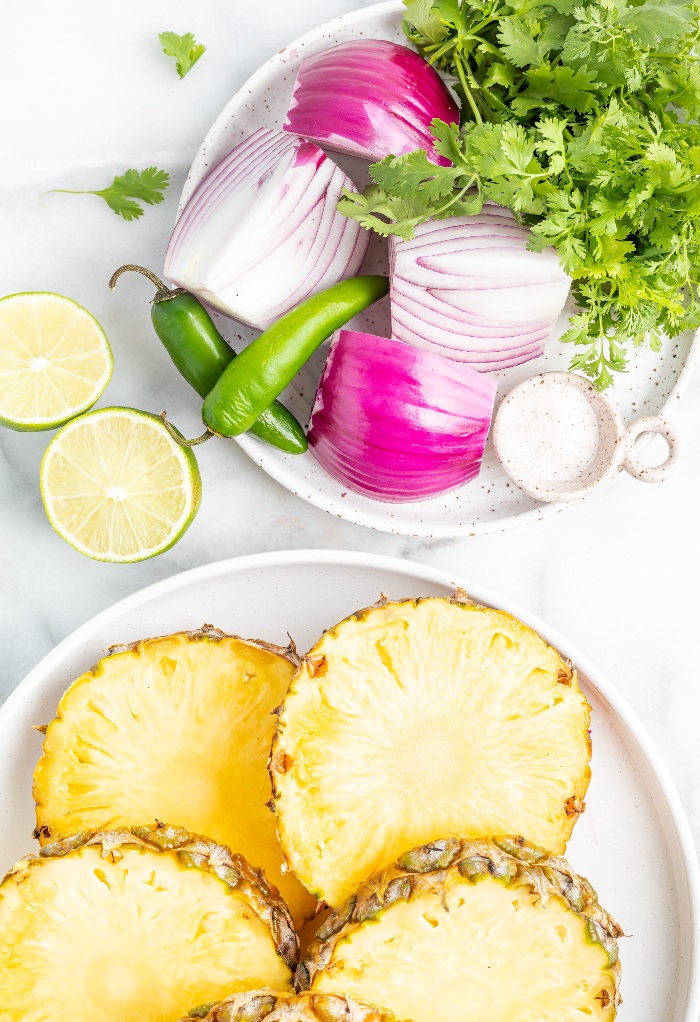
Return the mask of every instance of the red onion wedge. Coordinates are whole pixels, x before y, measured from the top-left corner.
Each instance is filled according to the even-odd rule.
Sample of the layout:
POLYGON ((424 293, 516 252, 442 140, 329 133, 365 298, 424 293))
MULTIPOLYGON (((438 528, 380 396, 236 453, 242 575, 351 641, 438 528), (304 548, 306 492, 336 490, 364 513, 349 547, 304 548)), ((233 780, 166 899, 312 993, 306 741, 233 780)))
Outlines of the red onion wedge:
POLYGON ((545 344, 565 304, 571 281, 559 264, 554 248, 539 253, 527 250, 528 230, 518 225, 510 210, 487 203, 480 214, 426 222, 416 227, 414 238, 408 241, 391 237, 391 299, 393 336, 405 342, 462 361, 483 372, 517 365, 543 354, 545 344))
POLYGON ((468 366, 394 340, 343 329, 333 340, 316 396, 308 434, 310 450, 322 466, 341 483, 356 492, 383 502, 406 502, 426 499, 455 489, 478 475, 491 419, 497 386, 493 378, 476 372, 468 366))
POLYGON ((336 211, 343 188, 355 190, 351 181, 314 143, 277 131, 261 128, 238 146, 199 184, 177 222, 166 252, 164 274, 217 310, 240 321, 262 329, 314 293, 357 273, 369 242, 369 232, 336 211))
POLYGON ((306 137, 330 149, 376 161, 390 155, 398 156, 420 148, 425 149, 430 159, 442 165, 449 165, 449 161, 435 153, 430 125, 435 117, 449 123, 459 123, 459 111, 440 76, 422 56, 404 46, 384 40, 358 39, 339 44, 303 59, 298 75, 284 130, 306 137))

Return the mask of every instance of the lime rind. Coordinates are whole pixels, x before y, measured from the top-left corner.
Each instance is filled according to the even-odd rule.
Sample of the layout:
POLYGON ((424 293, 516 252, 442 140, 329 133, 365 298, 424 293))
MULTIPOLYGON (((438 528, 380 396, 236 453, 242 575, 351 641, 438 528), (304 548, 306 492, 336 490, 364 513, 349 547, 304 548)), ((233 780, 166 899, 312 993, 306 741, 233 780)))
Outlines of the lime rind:
POLYGON ((102 395, 110 381, 113 371, 113 356, 105 331, 93 315, 76 301, 55 292, 20 292, 0 298, 0 317, 3 304, 22 299, 28 300, 45 298, 51 300, 56 300, 74 307, 80 315, 91 323, 95 336, 99 342, 99 350, 105 361, 104 370, 92 389, 88 398, 83 401, 69 407, 59 416, 20 418, 4 413, 0 404, 0 425, 20 432, 33 432, 51 430, 59 427, 92 408, 102 395))
POLYGON ((49 522, 56 533, 76 551, 94 560, 112 563, 135 563, 158 555, 172 548, 186 532, 197 514, 201 501, 201 476, 195 456, 191 449, 179 446, 168 433, 159 417, 150 413, 127 407, 110 407, 89 412, 65 424, 48 445, 42 460, 40 472, 40 487, 42 499, 49 522), (178 458, 182 469, 183 488, 187 497, 182 514, 173 523, 166 539, 150 547, 143 547, 128 554, 117 554, 108 550, 98 550, 88 547, 64 526, 56 509, 57 497, 50 492, 49 475, 52 459, 59 450, 67 435, 83 426, 88 419, 107 418, 116 416, 130 418, 136 421, 148 421, 170 445, 172 453, 178 458))

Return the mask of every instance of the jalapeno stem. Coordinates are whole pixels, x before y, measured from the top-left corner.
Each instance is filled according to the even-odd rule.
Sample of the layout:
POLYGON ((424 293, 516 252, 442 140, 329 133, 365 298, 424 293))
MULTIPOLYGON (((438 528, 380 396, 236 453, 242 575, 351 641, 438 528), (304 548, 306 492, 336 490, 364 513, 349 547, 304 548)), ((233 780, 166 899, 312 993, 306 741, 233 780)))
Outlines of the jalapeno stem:
POLYGON ((207 441, 217 434, 208 429, 200 436, 189 440, 182 437, 179 433, 170 423, 167 418, 165 410, 161 412, 161 419, 167 431, 173 440, 181 447, 191 447, 199 445, 207 441))
POLYGON ((154 300, 158 300, 171 297, 177 294, 184 293, 182 289, 171 289, 154 273, 148 269, 138 265, 132 264, 125 264, 116 270, 110 279, 109 284, 110 289, 114 291, 118 279, 124 272, 129 271, 137 272, 145 276, 154 284, 157 289, 157 293, 154 300))

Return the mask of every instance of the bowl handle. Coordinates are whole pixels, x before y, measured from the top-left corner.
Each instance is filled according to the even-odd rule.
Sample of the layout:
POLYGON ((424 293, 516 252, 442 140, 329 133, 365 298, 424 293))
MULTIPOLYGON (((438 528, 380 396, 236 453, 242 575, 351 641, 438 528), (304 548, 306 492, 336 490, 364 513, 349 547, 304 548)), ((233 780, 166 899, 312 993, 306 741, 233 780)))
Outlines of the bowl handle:
POLYGON ((624 448, 625 452, 622 462, 623 468, 635 478, 648 483, 657 483, 665 481, 678 464, 682 454, 682 447, 680 437, 674 426, 668 421, 660 417, 650 416, 641 418, 633 422, 627 431, 624 440, 624 448), (659 434, 666 440, 668 447, 668 454, 666 459, 660 466, 649 466, 640 461, 633 453, 634 445, 639 435, 646 432, 659 434))

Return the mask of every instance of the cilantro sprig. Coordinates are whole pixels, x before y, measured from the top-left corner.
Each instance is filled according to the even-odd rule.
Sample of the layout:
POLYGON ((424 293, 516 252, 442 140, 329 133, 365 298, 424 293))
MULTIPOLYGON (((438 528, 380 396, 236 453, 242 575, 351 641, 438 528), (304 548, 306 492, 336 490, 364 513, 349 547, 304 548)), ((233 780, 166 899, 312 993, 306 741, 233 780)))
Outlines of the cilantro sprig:
POLYGON ((176 71, 182 80, 207 49, 203 44, 198 44, 193 34, 189 33, 179 35, 174 32, 166 31, 159 34, 159 39, 164 53, 176 59, 176 71))
POLYGON ((428 219, 478 213, 487 199, 508 207, 531 229, 531 249, 554 246, 572 282, 579 309, 562 340, 581 346, 571 363, 603 388, 613 383, 613 373, 627 369, 627 342, 660 348, 662 336, 700 327, 700 128, 694 121, 700 112, 700 66, 693 50, 700 35, 699 10, 694 0, 587 0, 406 0, 405 32, 422 54, 449 77, 461 102, 462 128, 434 121, 435 150, 452 162, 444 168, 431 163, 423 150, 383 160, 369 168, 373 183, 361 195, 346 193, 340 210, 381 234, 410 238, 416 225, 428 219))
POLYGON ((81 190, 55 189, 51 191, 72 194, 88 194, 100 196, 113 211, 128 221, 142 217, 144 210, 137 200, 151 205, 162 202, 169 182, 168 172, 150 166, 141 171, 130 169, 123 174, 116 176, 109 187, 101 190, 81 190))

